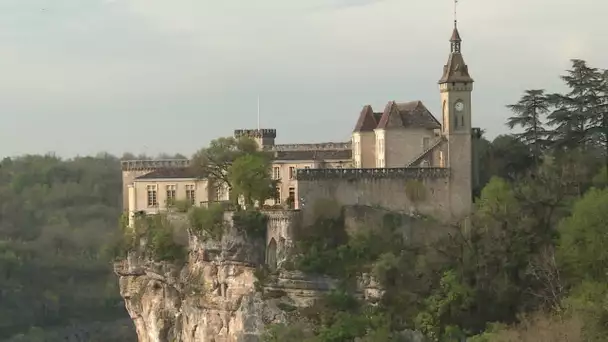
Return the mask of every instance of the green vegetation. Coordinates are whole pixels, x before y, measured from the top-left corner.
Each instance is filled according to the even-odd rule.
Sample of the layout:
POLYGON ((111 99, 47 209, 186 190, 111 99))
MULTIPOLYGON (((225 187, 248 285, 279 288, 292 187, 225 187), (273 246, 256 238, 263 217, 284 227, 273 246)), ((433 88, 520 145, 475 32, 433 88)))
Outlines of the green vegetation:
POLYGON ((137 219, 135 223, 135 229, 138 233, 139 240, 143 238, 146 243, 145 248, 145 252, 153 259, 157 261, 163 261, 178 262, 183 261, 187 255, 187 248, 182 244, 180 245, 176 240, 176 229, 166 216, 161 213, 156 215, 150 215, 143 217, 137 219))
POLYGON ((252 208, 256 199, 259 203, 263 203, 268 199, 274 197, 276 190, 276 182, 271 179, 271 160, 265 154, 249 154, 240 157, 235 160, 228 170, 228 178, 232 186, 234 196, 242 196, 246 207, 252 208))
POLYGON ((268 218, 267 216, 257 210, 253 210, 242 210, 234 212, 233 217, 233 222, 234 226, 238 229, 244 229, 244 233, 251 237, 260 239, 265 239, 266 235, 268 218))
POLYGON ((216 240, 220 240, 224 233, 225 228, 224 217, 224 207, 220 204, 211 204, 208 208, 200 207, 192 207, 188 215, 190 225, 193 231, 205 238, 210 238, 216 240))
POLYGON ((171 206, 176 212, 181 213, 186 213, 190 211, 190 210, 193 206, 191 202, 192 201, 184 200, 176 200, 171 203, 171 206))
POLYGON ((121 175, 119 158, 101 154, 96 157, 81 157, 70 160, 63 160, 52 155, 5 158, 0 166, 0 340, 19 335, 13 341, 62 341, 64 336, 87 333, 90 341, 100 341, 110 336, 116 341, 133 341, 136 337, 118 290, 116 278, 111 269, 111 253, 104 253, 105 246, 111 244, 121 210, 121 175))

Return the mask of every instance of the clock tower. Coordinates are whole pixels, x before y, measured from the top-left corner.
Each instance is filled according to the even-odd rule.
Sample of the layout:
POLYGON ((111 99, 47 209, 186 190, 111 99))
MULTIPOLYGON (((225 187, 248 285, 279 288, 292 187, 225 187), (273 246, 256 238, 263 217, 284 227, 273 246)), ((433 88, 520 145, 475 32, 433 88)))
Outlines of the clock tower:
POLYGON ((443 69, 443 74, 439 82, 442 105, 442 114, 443 118, 442 133, 446 138, 447 142, 444 150, 445 158, 445 167, 450 168, 449 202, 452 214, 456 217, 468 216, 472 208, 472 128, 471 123, 472 105, 471 96, 473 88, 473 80, 469 74, 468 68, 462 55, 461 46, 462 41, 458 29, 456 20, 450 41, 451 50, 447 63, 443 69))

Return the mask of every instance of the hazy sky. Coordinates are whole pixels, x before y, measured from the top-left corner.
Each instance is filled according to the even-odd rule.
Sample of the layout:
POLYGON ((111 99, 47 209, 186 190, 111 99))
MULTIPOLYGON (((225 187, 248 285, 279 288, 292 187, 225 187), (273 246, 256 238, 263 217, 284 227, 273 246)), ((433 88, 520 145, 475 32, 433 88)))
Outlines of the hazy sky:
MULTIPOLYGON (((448 56, 454 8, 450 0, 407 1, 403 0, 78 0, 0 0, 0 108, 3 120, 0 130, 0 156, 52 152, 65 156, 106 151, 117 154, 127 151, 138 153, 180 152, 188 155, 215 137, 231 135, 234 128, 256 128, 257 96, 261 97, 261 126, 278 130, 277 143, 348 140, 362 106, 368 103, 380 111, 389 100, 404 101, 421 99, 439 119, 440 104, 437 82, 448 56)), ((515 102, 526 88, 544 88, 557 91, 562 88, 558 75, 569 66, 569 58, 581 58, 598 67, 608 67, 608 31, 603 23, 608 12, 608 2, 595 0, 460 0, 458 17, 464 56, 475 82, 473 124, 488 130, 490 137, 505 131, 506 104, 515 102)))

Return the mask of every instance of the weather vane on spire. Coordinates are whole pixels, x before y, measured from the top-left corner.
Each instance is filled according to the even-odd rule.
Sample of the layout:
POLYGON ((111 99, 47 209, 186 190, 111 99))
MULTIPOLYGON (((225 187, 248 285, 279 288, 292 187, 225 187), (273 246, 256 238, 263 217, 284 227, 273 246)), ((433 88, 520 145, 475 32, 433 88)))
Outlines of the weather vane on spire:
POLYGON ((454 0, 454 24, 456 27, 457 23, 457 9, 458 1, 460 0, 454 0))

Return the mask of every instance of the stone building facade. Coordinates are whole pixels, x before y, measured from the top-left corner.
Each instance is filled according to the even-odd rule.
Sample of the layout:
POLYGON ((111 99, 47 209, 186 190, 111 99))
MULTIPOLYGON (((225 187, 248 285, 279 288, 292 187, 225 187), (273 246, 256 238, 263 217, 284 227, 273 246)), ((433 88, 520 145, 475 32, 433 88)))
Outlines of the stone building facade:
MULTIPOLYGON (((461 37, 455 24, 450 42, 450 53, 439 82, 439 90, 442 107, 442 124, 421 101, 399 102, 389 101, 382 112, 377 112, 369 105, 364 106, 356 122, 351 141, 313 144, 275 144, 277 133, 275 129, 239 129, 234 131, 234 137, 248 136, 256 139, 260 148, 274 154, 271 177, 280 180, 276 198, 266 204, 283 204, 289 197, 294 199, 291 209, 298 209, 304 212, 322 198, 331 198, 344 205, 359 205, 380 206, 396 211, 425 214, 444 220, 458 219, 468 215, 472 208, 473 168, 473 141, 480 131, 471 127, 473 82, 461 52, 461 37), (418 188, 416 197, 412 195, 412 187, 418 188)), ((188 168, 188 160, 157 160, 153 161, 123 161, 124 210, 133 213, 139 211, 152 213, 164 210, 168 199, 187 200, 196 205, 228 199, 228 189, 214 189, 205 179, 197 179, 188 168)))

